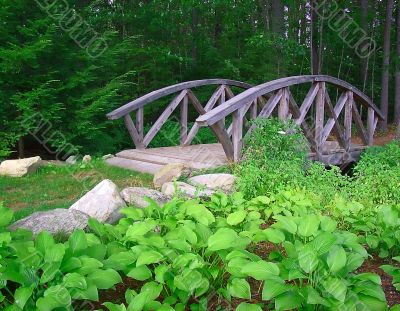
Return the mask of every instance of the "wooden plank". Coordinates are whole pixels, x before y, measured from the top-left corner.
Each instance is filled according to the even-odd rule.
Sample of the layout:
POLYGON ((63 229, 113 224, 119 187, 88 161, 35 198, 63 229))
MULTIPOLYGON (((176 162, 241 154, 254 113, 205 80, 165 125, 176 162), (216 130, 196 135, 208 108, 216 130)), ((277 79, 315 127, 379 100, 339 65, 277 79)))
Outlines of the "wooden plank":
POLYGON ((285 121, 288 119, 289 109, 289 103, 288 88, 284 88, 283 90, 282 88, 282 94, 281 98, 279 102, 278 111, 278 117, 281 121, 285 121))
POLYGON ((321 82, 323 83, 319 83, 319 88, 316 99, 315 108, 315 140, 317 144, 317 148, 320 148, 322 144, 322 135, 324 127, 325 117, 325 113, 324 109, 325 105, 325 98, 326 88, 325 83, 321 82))
POLYGON ((143 173, 155 174, 157 172, 164 166, 162 165, 156 164, 127 159, 116 157, 112 157, 114 158, 108 159, 105 161, 110 165, 119 167, 143 173))
POLYGON ((136 128, 138 132, 141 143, 143 141, 144 133, 144 109, 143 107, 136 110, 136 128))
POLYGON ((142 142, 139 134, 136 128, 130 115, 128 114, 124 116, 124 121, 130 135, 137 149, 141 149, 145 148, 145 147, 142 142))
POLYGON ((368 108, 368 118, 367 123, 368 123, 367 127, 368 133, 368 145, 371 146, 373 145, 375 128, 374 124, 375 122, 375 113, 373 109, 372 108, 368 108))
POLYGON ((232 134, 232 139, 234 154, 234 160, 235 162, 239 162, 241 157, 242 146, 243 130, 243 117, 240 110, 233 112, 232 134))
POLYGON ((345 105, 344 129, 344 137, 345 147, 346 151, 349 151, 351 143, 352 129, 352 119, 353 93, 350 91, 347 92, 348 96, 348 99, 345 105))
POLYGON ((186 140, 188 136, 188 98, 189 97, 185 96, 181 104, 180 119, 180 141, 182 145, 183 145, 186 140))
POLYGON ((143 145, 147 147, 151 141, 165 123, 170 116, 180 103, 186 96, 188 94, 188 90, 183 90, 180 94, 176 96, 163 112, 146 135, 144 139, 143 140, 143 145))
POLYGON ((338 140, 339 145, 343 148, 345 148, 345 144, 343 135, 343 131, 339 121, 338 117, 342 110, 347 100, 347 92, 342 93, 341 97, 339 99, 334 109, 329 95, 327 91, 325 94, 325 102, 329 113, 331 117, 328 120, 323 130, 322 137, 322 144, 324 144, 329 136, 333 128, 335 129, 335 133, 338 140))
MULTIPOLYGON (((233 161, 233 146, 230 140, 230 138, 221 120, 216 123, 213 123, 210 127, 214 134, 222 145, 223 148, 228 159, 233 161)), ((205 114, 206 112, 197 98, 191 90, 189 90, 188 93, 189 98, 191 101, 193 105, 200 115, 205 114)))
POLYGON ((203 80, 190 81, 170 86, 154 91, 143 96, 135 100, 130 102, 123 106, 107 114, 107 117, 112 120, 120 118, 129 113, 157 100, 161 98, 172 94, 177 93, 186 89, 190 89, 208 85, 229 85, 238 87, 244 89, 248 89, 252 87, 252 85, 243 82, 226 79, 207 79, 203 80))
POLYGON ((318 83, 314 83, 316 84, 313 84, 305 98, 300 108, 300 115, 296 118, 295 122, 298 126, 299 125, 304 121, 307 114, 314 101, 315 97, 316 97, 319 90, 320 84, 318 83))
POLYGON ((353 112, 353 118, 357 127, 357 128, 360 133, 361 138, 365 145, 368 145, 368 135, 365 128, 363 123, 359 112, 357 108, 355 103, 354 102, 352 107, 353 109, 352 114, 353 112))

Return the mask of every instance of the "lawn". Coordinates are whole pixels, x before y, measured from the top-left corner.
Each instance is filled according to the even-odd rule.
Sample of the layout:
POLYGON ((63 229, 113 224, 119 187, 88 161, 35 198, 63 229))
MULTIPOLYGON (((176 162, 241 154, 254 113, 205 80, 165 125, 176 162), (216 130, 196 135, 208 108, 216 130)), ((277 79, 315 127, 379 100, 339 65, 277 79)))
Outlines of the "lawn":
POLYGON ((152 181, 152 176, 147 174, 143 174, 120 168, 110 166, 101 160, 95 160, 87 164, 79 164, 67 166, 60 166, 52 165, 40 168, 36 173, 20 178, 15 178, 0 176, 0 201, 3 201, 5 205, 14 211, 16 220, 20 219, 34 212, 54 209, 57 208, 67 208, 75 202, 83 195, 97 184, 104 179, 111 179, 121 190, 125 187, 136 186, 150 186, 152 181))

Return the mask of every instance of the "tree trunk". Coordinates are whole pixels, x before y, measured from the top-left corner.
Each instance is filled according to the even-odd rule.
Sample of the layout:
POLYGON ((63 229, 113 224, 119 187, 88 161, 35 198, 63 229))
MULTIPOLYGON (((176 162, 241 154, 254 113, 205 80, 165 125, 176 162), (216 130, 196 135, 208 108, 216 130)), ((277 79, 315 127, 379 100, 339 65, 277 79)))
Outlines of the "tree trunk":
POLYGON ((400 120, 400 0, 399 0, 397 4, 397 13, 396 30, 397 34, 396 51, 396 65, 395 84, 395 120, 399 122, 400 120))
POLYGON ((18 156, 21 160, 22 159, 25 157, 25 146, 23 137, 20 137, 18 141, 18 156))
POLYGON ((380 107, 383 114, 386 119, 380 122, 380 128, 386 132, 388 128, 388 110, 389 102, 388 104, 389 96, 389 76, 390 54, 390 36, 391 26, 393 14, 393 0, 387 0, 386 7, 386 16, 384 32, 383 63, 382 73, 381 92, 381 103, 380 107))
POLYGON ((197 62, 198 55, 197 46, 198 25, 199 20, 198 15, 198 9, 194 7, 193 6, 192 13, 191 29, 192 31, 192 41, 191 54, 193 62, 193 65, 196 66, 197 62))
POLYGON ((311 17, 310 22, 310 42, 311 64, 311 74, 315 75, 318 74, 319 70, 318 46, 317 44, 318 30, 318 16, 315 8, 317 4, 316 1, 318 0, 311 0, 310 17, 311 17))
POLYGON ((271 17, 272 23, 272 31, 279 35, 284 36, 285 34, 284 12, 284 6, 282 0, 272 0, 272 19, 271 17))
POLYGON ((270 28, 269 11, 270 10, 269 5, 269 1, 267 0, 259 0, 258 3, 260 7, 263 21, 264 26, 264 30, 266 33, 269 32, 270 28))
POLYGON ((400 118, 399 118, 397 123, 397 127, 395 137, 397 140, 400 140, 400 118))
MULTIPOLYGON (((361 27, 364 32, 368 35, 369 34, 368 27, 368 0, 360 0, 361 14, 361 27)), ((366 57, 361 59, 361 76, 363 88, 363 92, 365 92, 366 80, 367 82, 368 74, 368 63, 369 57, 366 57)))

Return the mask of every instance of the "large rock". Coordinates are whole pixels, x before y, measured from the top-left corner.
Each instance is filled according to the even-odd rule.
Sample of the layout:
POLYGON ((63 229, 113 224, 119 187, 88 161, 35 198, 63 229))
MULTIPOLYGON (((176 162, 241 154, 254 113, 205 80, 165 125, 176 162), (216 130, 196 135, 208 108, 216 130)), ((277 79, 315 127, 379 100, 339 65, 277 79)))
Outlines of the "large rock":
POLYGON ((63 233, 68 234, 72 233, 76 229, 83 229, 87 227, 89 216, 77 210, 59 209, 52 210, 43 212, 36 212, 25 218, 16 222, 10 226, 10 229, 15 230, 18 228, 26 229, 32 231, 35 236, 42 231, 47 231, 52 234, 63 233))
POLYGON ((170 198, 162 193, 158 191, 151 189, 140 187, 130 187, 122 190, 121 195, 123 199, 127 204, 132 205, 138 208, 144 208, 148 206, 149 202, 144 199, 149 198, 155 201, 159 206, 163 206, 170 198))
POLYGON ((191 198, 202 197, 210 197, 214 192, 211 190, 200 190, 193 186, 183 182, 168 182, 163 184, 162 189, 161 191, 166 195, 171 197, 176 195, 191 198))
POLYGON ((183 163, 170 163, 172 164, 168 164, 163 167, 155 174, 153 179, 153 183, 156 188, 161 188, 164 183, 174 181, 172 180, 177 179, 181 176, 184 171, 186 167, 183 163))
POLYGON ((104 180, 95 187, 69 208, 72 210, 77 210, 86 214, 93 218, 95 218, 100 222, 104 222, 113 223, 117 221, 121 218, 119 211, 121 208, 126 207, 124 200, 120 197, 119 191, 117 187, 112 181, 108 180, 104 180))
POLYGON ((41 164, 41 159, 38 155, 37 157, 28 158, 16 160, 7 160, 3 161, 0 165, 0 175, 15 177, 21 177, 27 175, 27 174, 35 172, 37 169, 41 164))
POLYGON ((208 174, 204 175, 201 175, 190 178, 188 181, 191 185, 197 186, 201 186, 211 190, 221 190, 229 192, 233 190, 234 185, 235 181, 235 176, 234 176, 230 174, 208 174))

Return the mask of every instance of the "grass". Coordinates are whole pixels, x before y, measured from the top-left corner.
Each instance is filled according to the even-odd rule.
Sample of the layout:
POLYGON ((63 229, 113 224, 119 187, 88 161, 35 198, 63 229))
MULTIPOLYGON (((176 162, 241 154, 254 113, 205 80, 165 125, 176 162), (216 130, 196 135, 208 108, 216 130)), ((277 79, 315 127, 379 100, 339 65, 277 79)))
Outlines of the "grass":
POLYGON ((101 160, 94 160, 87 164, 79 164, 67 166, 58 166, 52 165, 40 168, 36 173, 20 178, 16 178, 0 176, 0 201, 3 201, 5 205, 15 211, 15 220, 23 218, 35 212, 60 208, 68 208, 82 196, 102 180, 109 179, 113 181, 121 190, 126 187, 135 186, 150 186, 152 182, 152 176, 148 174, 143 174, 120 168, 109 166, 101 160))

